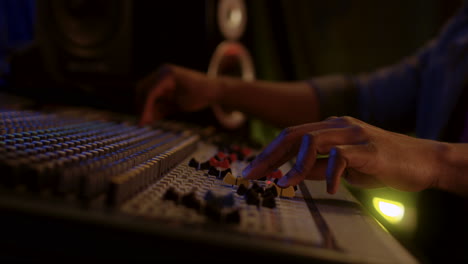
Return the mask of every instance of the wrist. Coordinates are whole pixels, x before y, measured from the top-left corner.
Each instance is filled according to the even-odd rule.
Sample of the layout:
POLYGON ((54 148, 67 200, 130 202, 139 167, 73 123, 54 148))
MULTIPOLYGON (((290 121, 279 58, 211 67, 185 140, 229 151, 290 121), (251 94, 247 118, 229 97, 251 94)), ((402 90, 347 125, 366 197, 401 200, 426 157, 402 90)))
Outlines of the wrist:
POLYGON ((213 100, 212 102, 217 104, 227 111, 231 111, 233 98, 235 101, 236 94, 232 94, 233 87, 236 87, 238 91, 240 88, 240 84, 233 84, 233 80, 228 77, 220 77, 213 79, 212 84, 213 88, 211 89, 213 94, 212 98, 213 100))
POLYGON ((468 169, 467 144, 443 143, 439 143, 437 147, 437 153, 438 164, 440 164, 435 180, 435 188, 460 194, 464 194, 468 193, 468 169))
POLYGON ((211 104, 222 104, 224 100, 225 90, 225 81, 221 78, 213 78, 207 77, 207 82, 208 80, 207 86, 209 86, 210 95, 209 96, 211 104))

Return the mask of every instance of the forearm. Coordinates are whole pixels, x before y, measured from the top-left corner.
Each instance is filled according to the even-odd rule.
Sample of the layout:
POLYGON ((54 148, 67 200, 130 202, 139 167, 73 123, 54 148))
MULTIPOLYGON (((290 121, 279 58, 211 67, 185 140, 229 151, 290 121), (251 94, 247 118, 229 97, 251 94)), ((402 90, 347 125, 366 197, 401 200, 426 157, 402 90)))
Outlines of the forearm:
POLYGON ((468 196, 468 143, 457 143, 459 144, 451 143, 446 143, 440 153, 439 158, 442 165, 440 170, 437 171, 438 175, 437 188, 459 194, 463 196, 468 196))
POLYGON ((319 111, 319 103, 317 97, 313 88, 306 81, 290 82, 283 82, 255 81, 247 82, 239 79, 227 77, 218 78, 218 84, 220 88, 219 103, 225 108, 238 110, 250 115, 268 122, 279 127, 285 127, 305 123, 318 121, 320 116, 319 111))

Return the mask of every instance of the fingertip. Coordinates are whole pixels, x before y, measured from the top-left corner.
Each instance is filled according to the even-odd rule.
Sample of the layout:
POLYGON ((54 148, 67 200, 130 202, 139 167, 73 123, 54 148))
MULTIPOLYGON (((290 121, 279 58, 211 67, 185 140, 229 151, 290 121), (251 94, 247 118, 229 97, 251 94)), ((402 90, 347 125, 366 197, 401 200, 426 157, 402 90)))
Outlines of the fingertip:
POLYGON ((334 184, 328 183, 327 181, 327 193, 331 194, 335 194, 337 191, 337 189, 334 184))
POLYGON ((242 177, 246 179, 250 179, 252 178, 251 173, 252 167, 250 163, 248 166, 243 169, 242 173, 242 177))
POLYGON ((335 177, 334 173, 327 173, 326 181, 327 191, 330 194, 335 194, 337 191, 338 186, 339 182, 339 179, 335 177))
POLYGON ((289 187, 290 184, 289 183, 287 177, 284 176, 278 180, 277 185, 278 186, 281 188, 285 188, 289 187))
POLYGON ((330 156, 328 157, 336 157, 338 153, 338 148, 336 145, 334 148, 333 146, 330 150, 328 155, 330 156))

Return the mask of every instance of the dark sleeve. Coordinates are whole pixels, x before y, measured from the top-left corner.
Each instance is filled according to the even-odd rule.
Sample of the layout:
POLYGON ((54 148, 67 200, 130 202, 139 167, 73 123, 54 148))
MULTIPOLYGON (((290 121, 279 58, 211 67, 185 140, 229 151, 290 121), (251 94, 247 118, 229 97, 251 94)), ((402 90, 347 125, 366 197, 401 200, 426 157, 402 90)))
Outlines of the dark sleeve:
POLYGON ((420 73, 427 51, 426 50, 412 57, 406 58, 397 64, 382 68, 372 72, 359 74, 354 76, 340 75, 330 75, 313 78, 309 80, 312 87, 316 90, 319 100, 320 105, 321 117, 349 115, 374 125, 387 129, 398 131, 408 131, 414 128, 415 119, 417 107, 417 96, 421 86, 420 73))
POLYGON ((415 132, 417 112, 434 107, 426 102, 438 102, 437 98, 429 98, 438 94, 436 89, 441 89, 445 81, 444 71, 449 67, 447 58, 453 48, 454 41, 467 30, 466 23, 468 16, 468 0, 466 0, 460 9, 441 29, 438 36, 429 42, 413 55, 405 58, 395 64, 380 68, 372 72, 358 74, 353 76, 337 75, 331 75, 309 79, 312 88, 316 90, 319 100, 322 118, 333 116, 350 115, 369 123, 386 129, 401 132, 415 132), (426 100, 424 107, 420 107, 423 96, 426 100))

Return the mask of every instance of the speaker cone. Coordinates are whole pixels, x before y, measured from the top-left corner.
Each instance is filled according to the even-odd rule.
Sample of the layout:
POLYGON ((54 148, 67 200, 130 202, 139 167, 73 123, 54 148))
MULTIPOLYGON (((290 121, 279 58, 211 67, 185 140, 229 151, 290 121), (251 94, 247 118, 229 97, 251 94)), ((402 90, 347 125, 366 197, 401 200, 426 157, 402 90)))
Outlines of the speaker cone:
POLYGON ((220 29, 224 37, 229 40, 239 40, 244 33, 246 25, 247 19, 246 8, 244 2, 241 0, 221 0, 218 7, 218 22, 220 29))
POLYGON ((105 47, 116 38, 122 28, 121 24, 124 19, 124 10, 129 6, 123 6, 126 1, 118 0, 52 0, 50 3, 50 22, 49 29, 55 29, 57 34, 50 34, 55 37, 57 42, 74 54, 85 57, 93 57, 102 52, 105 47))

